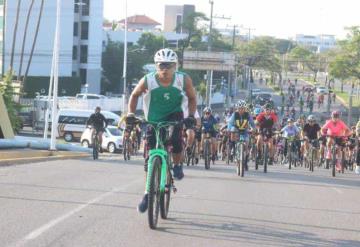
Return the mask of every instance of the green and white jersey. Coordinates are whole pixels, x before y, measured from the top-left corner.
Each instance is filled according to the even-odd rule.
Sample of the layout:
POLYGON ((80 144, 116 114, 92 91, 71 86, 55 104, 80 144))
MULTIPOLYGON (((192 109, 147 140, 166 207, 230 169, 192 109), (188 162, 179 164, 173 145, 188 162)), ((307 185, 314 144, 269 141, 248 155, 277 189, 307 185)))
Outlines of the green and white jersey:
POLYGON ((158 80, 156 76, 156 72, 153 72, 145 75, 145 83, 147 90, 143 98, 143 108, 146 121, 159 122, 164 121, 167 116, 173 113, 179 112, 183 112, 187 99, 185 92, 185 80, 186 74, 181 72, 175 72, 173 78, 172 83, 167 87, 162 86, 158 80))

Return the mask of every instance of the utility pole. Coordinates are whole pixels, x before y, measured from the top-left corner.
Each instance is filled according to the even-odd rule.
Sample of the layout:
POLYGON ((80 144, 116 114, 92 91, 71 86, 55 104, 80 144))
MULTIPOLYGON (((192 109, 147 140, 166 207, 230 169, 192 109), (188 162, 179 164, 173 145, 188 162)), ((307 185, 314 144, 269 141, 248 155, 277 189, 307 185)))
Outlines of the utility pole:
MULTIPOLYGON (((210 6, 211 4, 210 21, 209 33, 208 42, 208 52, 211 52, 212 48, 212 24, 213 18, 213 6, 214 2, 213 0, 209 0, 210 6)), ((206 105, 209 106, 211 105, 210 92, 211 89, 210 86, 212 78, 211 77, 211 72, 209 69, 207 72, 207 78, 206 95, 206 105)))
POLYGON ((349 96, 349 104, 348 117, 347 122, 348 126, 351 126, 352 120, 352 113, 353 103, 352 98, 354 90, 354 84, 352 81, 351 91, 350 89, 349 96))
POLYGON ((121 114, 124 114, 126 110, 126 106, 127 98, 126 100, 127 94, 127 81, 126 83, 127 77, 127 37, 128 26, 127 15, 127 0, 125 0, 125 21, 124 40, 124 48, 123 67, 123 113, 121 114))

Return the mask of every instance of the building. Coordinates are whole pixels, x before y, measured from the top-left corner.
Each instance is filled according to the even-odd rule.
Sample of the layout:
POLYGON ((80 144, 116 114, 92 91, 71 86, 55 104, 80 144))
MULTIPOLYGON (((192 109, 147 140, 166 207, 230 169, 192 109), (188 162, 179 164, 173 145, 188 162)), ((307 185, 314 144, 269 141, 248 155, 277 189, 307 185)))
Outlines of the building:
POLYGON ((334 35, 323 35, 325 34, 317 35, 311 35, 297 34, 295 39, 296 43, 313 49, 314 51, 321 52, 332 48, 336 46, 336 40, 334 35))
POLYGON ((0 0, 0 73, 2 76, 4 68, 3 67, 3 60, 4 48, 3 44, 4 36, 4 27, 5 17, 4 19, 5 12, 5 8, 4 6, 5 2, 4 0, 0 0))
MULTIPOLYGON (((150 31, 158 29, 159 30, 158 26, 161 25, 160 23, 150 18, 145 15, 136 15, 134 16, 128 17, 127 20, 128 30, 131 31, 150 31)), ((118 21, 118 29, 125 29, 125 19, 118 21)))
MULTIPOLYGON (((79 77, 83 88, 86 87, 89 92, 94 93, 100 93, 101 67, 102 43, 102 33, 103 11, 103 0, 69 0, 61 2, 60 55, 59 76, 67 78, 74 77, 79 77)), ((56 19, 56 0, 44 1, 44 8, 36 45, 29 73, 30 77, 49 77, 51 72, 51 65, 54 42, 56 19)), ((4 39, 4 55, 1 60, 4 62, 4 68, 2 72, 7 71, 10 67, 10 63, 14 28, 16 17, 17 1, 7 0, 5 10, 5 24, 4 28, 6 35, 4 39)), ((21 4, 14 56, 14 64, 13 68, 16 74, 19 72, 20 64, 21 50, 25 27, 26 18, 31 0, 22 0, 21 4)), ((23 67, 26 67, 35 33, 36 26, 40 8, 41 1, 35 1, 29 24, 25 46, 23 67)), ((22 69, 21 75, 24 75, 26 69, 22 69)))
POLYGON ((185 19, 191 14, 195 12, 195 6, 193 5, 165 5, 164 29, 164 32, 172 32, 176 31, 178 33, 186 33, 186 30, 182 30, 179 26, 183 21, 185 19))

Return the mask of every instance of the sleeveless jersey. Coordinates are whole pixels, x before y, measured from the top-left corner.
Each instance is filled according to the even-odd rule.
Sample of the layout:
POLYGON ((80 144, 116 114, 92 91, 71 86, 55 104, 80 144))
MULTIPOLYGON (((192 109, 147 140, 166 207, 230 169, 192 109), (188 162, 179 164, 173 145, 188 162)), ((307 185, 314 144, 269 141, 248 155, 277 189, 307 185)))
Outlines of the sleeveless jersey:
POLYGON ((185 79, 186 73, 176 72, 174 74, 172 83, 167 87, 162 86, 158 80, 156 76, 156 72, 153 72, 145 75, 145 84, 147 89, 147 93, 143 96, 143 106, 145 118, 146 120, 154 122, 158 122, 165 121, 167 116, 173 113, 182 112, 187 99, 184 88, 185 86, 185 79))
POLYGON ((248 112, 246 112, 242 115, 240 115, 237 111, 235 114, 235 124, 237 128, 241 130, 246 129, 248 128, 249 122, 249 118, 250 116, 248 112))

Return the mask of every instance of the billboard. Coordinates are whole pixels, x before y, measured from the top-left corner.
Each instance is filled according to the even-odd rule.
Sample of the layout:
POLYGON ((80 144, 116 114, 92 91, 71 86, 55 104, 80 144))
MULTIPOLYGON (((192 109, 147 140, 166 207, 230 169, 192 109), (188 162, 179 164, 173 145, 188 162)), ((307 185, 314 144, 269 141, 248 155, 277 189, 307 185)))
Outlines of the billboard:
POLYGON ((203 70, 226 71, 234 71, 236 63, 236 54, 229 52, 220 52, 198 51, 185 51, 184 54, 183 68, 191 70, 203 70))

